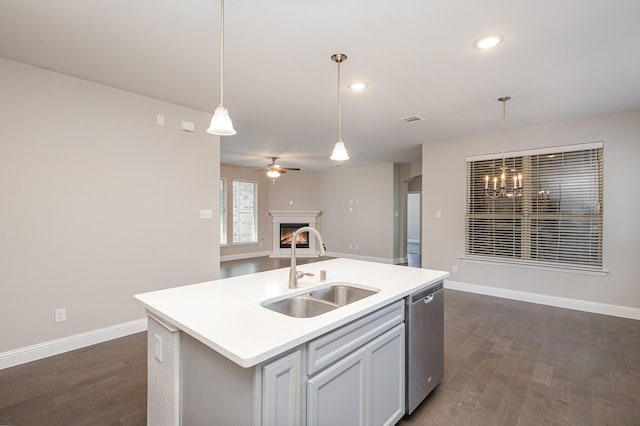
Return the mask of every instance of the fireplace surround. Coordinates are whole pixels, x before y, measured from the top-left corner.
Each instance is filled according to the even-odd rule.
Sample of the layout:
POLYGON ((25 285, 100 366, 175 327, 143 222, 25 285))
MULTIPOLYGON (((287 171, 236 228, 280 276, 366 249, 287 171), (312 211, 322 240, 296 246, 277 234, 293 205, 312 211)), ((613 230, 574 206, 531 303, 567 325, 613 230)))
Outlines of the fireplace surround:
MULTIPOLYGON (((317 217, 321 211, 268 211, 269 215, 272 217, 273 231, 273 250, 270 257, 289 257, 291 254, 291 237, 296 230, 304 226, 308 226, 312 228, 316 228, 317 222, 317 217)), ((296 257, 318 257, 319 254, 317 250, 315 236, 307 232, 298 235, 296 247, 296 257)))

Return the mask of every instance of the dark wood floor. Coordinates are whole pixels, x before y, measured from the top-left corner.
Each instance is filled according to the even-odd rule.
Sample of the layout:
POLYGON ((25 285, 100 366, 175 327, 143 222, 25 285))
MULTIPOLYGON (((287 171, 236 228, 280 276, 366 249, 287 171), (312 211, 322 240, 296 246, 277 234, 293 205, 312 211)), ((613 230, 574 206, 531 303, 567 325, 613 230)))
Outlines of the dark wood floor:
MULTIPOLYGON (((400 425, 640 425, 640 321, 629 320, 449 290, 445 291, 445 379, 413 415, 402 420, 400 425)), ((146 332, 133 335, 0 371, 0 423, 19 426, 44 425, 145 425, 146 418, 146 332)), ((282 265, 272 259, 258 258, 243 266, 241 261, 224 262, 222 275, 248 273, 282 265)))

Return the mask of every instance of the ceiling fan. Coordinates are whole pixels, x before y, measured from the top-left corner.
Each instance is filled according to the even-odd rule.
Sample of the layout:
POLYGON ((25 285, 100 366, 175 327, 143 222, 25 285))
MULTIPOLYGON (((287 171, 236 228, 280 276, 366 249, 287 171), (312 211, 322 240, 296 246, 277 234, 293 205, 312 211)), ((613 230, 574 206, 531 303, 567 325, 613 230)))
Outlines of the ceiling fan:
POLYGON ((275 163, 278 157, 271 157, 272 161, 267 167, 267 172, 266 173, 268 177, 272 178, 274 184, 275 183, 275 179, 285 172, 290 171, 300 171, 300 168, 289 168, 283 167, 275 163))

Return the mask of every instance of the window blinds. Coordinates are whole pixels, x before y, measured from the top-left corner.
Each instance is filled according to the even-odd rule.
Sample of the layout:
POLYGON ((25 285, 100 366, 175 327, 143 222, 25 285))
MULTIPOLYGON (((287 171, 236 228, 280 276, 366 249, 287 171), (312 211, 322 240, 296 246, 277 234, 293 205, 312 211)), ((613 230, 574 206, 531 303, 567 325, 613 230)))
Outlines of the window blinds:
POLYGON ((484 192, 485 176, 497 176, 503 159, 467 160, 467 196, 465 246, 465 256, 476 256, 504 261, 575 267, 589 269, 602 269, 603 195, 603 148, 590 145, 588 149, 571 148, 554 152, 545 149, 544 153, 512 157, 505 160, 507 166, 523 174, 523 191, 520 197, 489 199, 484 192))

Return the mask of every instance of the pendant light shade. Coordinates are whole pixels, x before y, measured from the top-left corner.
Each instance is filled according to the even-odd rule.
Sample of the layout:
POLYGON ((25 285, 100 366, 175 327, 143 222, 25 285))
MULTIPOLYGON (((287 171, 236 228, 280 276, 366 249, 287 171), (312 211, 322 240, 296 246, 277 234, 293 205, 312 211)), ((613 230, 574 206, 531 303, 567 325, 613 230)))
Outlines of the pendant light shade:
POLYGON ((347 152, 343 141, 342 140, 338 140, 335 145, 331 156, 330 159, 336 161, 342 161, 349 160, 350 158, 347 152))
POLYGON ((224 74, 224 0, 221 0, 221 24, 220 29, 221 33, 220 56, 220 104, 215 110, 214 114, 211 120, 210 126, 207 130, 208 133, 221 136, 226 136, 235 135, 236 133, 227 109, 223 105, 223 98, 224 92, 223 88, 224 74))
POLYGON ((216 108, 209 127, 206 132, 216 135, 225 136, 235 135, 236 133, 227 109, 221 104, 216 108))
POLYGON ((331 56, 331 60, 337 63, 338 67, 338 139, 335 145, 330 159, 336 161, 341 161, 350 160, 344 143, 341 137, 341 115, 340 92, 340 63, 347 59, 347 56, 344 54, 335 54, 331 56))

